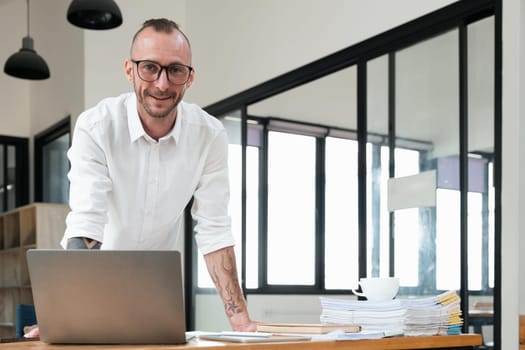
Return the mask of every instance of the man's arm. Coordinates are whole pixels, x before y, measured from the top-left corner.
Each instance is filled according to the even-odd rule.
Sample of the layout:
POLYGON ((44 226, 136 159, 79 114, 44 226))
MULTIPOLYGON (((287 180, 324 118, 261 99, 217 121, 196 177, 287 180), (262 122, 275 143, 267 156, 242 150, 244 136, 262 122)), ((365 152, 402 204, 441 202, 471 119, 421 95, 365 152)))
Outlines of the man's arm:
MULTIPOLYGON (((103 136, 98 127, 94 128, 90 121, 96 118, 95 112, 85 112, 78 117, 73 136, 72 145, 67 154, 71 165, 68 177, 70 181, 69 204, 71 210, 68 214, 66 220, 66 229, 60 244, 64 249, 68 249, 68 238, 83 237, 93 239, 100 242, 104 241, 104 227, 107 222, 108 202, 107 195, 113 188, 113 184, 109 174, 106 151, 103 147, 103 136)), ((81 246, 76 248, 81 249, 81 246)))
POLYGON ((242 293, 238 279, 234 250, 232 246, 223 248, 207 254, 204 257, 208 270, 218 292, 224 304, 226 315, 234 331, 256 331, 256 323, 250 319, 244 297, 242 293))

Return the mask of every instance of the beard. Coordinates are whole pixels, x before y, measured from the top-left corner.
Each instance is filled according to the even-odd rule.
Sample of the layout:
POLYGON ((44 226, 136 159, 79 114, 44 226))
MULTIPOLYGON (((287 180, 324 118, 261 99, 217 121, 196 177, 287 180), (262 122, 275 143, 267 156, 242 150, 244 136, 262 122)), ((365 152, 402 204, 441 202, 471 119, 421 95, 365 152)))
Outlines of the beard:
POLYGON ((141 92, 135 85, 135 91, 138 101, 143 108, 150 117, 155 118, 164 118, 170 115, 177 107, 180 101, 182 100, 183 94, 178 94, 175 92, 166 92, 154 91, 145 89, 141 92), (171 101, 172 103, 167 106, 163 107, 159 107, 155 106, 155 99, 166 99, 171 101))

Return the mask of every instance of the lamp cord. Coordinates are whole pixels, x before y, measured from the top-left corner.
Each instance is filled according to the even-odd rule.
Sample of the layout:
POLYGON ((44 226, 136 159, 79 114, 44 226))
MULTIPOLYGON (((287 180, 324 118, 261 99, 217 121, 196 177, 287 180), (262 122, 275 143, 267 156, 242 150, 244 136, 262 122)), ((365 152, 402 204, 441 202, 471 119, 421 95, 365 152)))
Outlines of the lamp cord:
POLYGON ((27 18, 27 35, 29 38, 30 34, 30 17, 29 4, 29 0, 26 0, 26 4, 27 18))

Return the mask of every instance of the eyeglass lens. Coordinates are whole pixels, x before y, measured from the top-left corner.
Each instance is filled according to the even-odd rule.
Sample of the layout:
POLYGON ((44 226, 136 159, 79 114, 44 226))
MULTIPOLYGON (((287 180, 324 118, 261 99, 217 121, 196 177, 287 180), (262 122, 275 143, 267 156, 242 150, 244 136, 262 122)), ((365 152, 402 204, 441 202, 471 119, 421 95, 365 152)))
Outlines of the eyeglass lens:
POLYGON ((177 64, 173 64, 168 66, 162 66, 156 62, 146 61, 142 61, 137 63, 139 77, 145 81, 152 82, 160 78, 163 70, 166 70, 169 81, 174 84, 184 84, 189 78, 190 73, 191 69, 186 66, 177 64))

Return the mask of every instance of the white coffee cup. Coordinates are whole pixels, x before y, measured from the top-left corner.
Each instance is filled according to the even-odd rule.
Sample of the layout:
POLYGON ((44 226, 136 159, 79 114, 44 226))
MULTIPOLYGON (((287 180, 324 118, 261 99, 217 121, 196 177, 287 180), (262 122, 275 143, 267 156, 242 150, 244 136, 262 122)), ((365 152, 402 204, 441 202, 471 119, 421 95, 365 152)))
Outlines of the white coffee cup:
POLYGON ((359 292, 355 290, 351 291, 356 295, 367 298, 367 300, 376 302, 392 300, 396 296, 399 289, 399 278, 395 277, 373 277, 369 278, 361 278, 359 282, 362 292, 359 292))

